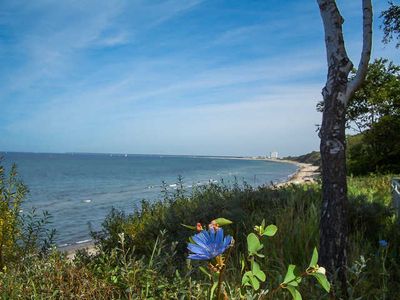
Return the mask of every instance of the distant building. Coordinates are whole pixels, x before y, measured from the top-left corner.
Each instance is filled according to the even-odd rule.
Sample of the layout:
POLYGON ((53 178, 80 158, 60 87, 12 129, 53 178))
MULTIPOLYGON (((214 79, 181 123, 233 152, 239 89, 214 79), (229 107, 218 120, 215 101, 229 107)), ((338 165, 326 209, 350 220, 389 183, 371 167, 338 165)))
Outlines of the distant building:
POLYGON ((279 157, 278 152, 276 151, 272 151, 274 152, 270 152, 270 156, 268 156, 272 159, 278 159, 279 157))

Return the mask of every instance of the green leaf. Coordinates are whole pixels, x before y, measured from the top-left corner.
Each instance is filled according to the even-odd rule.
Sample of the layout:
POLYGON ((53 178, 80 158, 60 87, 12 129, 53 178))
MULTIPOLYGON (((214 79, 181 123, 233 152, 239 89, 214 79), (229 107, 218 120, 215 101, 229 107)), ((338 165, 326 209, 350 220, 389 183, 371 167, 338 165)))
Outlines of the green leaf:
POLYGON ((243 275, 242 280, 242 285, 245 286, 251 286, 254 290, 258 290, 260 286, 259 281, 253 274, 251 271, 248 271, 243 275))
POLYGON ((251 276, 250 279, 251 284, 254 290, 257 291, 259 289, 260 285, 258 280, 255 276, 251 276))
POLYGON ((214 282, 214 283, 210 290, 210 298, 208 299, 213 300, 214 296, 215 289, 217 288, 218 284, 218 282, 214 282))
POLYGON ((330 284, 325 275, 320 273, 316 273, 318 272, 312 274, 312 276, 314 276, 322 287, 328 292, 330 292, 330 284))
POLYGON ((245 262, 243 258, 241 258, 241 271, 242 273, 245 267, 245 262))
POLYGON ((264 282, 266 280, 266 276, 264 272, 261 269, 258 263, 254 261, 253 260, 252 267, 252 271, 253 275, 257 277, 261 282, 264 282))
POLYGON ((188 229, 193 230, 197 230, 196 226, 192 226, 183 224, 180 225, 188 229))
POLYGON ((209 279, 211 279, 211 275, 204 267, 200 266, 199 268, 201 272, 205 274, 209 279))
POLYGON ((246 271, 242 278, 242 285, 246 285, 249 281, 250 280, 250 276, 252 276, 252 275, 251 271, 247 271, 247 273, 246 271))
POLYGON ((263 246, 260 242, 258 238, 254 233, 250 233, 247 237, 247 242, 249 255, 253 255, 257 254, 257 252, 263 248, 263 246))
POLYGON ((227 219, 223 218, 218 218, 214 220, 219 226, 222 226, 232 224, 233 222, 227 219))
POLYGON ((270 225, 268 225, 265 230, 263 234, 264 235, 272 237, 273 236, 276 234, 278 227, 272 224, 270 225))
POLYGON ((318 261, 318 253, 317 248, 314 248, 312 257, 310 262, 309 267, 315 267, 317 265, 318 261))
POLYGON ((291 286, 287 286, 286 288, 288 289, 292 296, 294 300, 302 300, 302 297, 300 293, 295 287, 291 286))
POLYGON ((301 277, 295 275, 295 270, 296 266, 294 265, 289 265, 287 272, 285 276, 283 284, 293 286, 298 286, 298 285, 301 281, 301 277))

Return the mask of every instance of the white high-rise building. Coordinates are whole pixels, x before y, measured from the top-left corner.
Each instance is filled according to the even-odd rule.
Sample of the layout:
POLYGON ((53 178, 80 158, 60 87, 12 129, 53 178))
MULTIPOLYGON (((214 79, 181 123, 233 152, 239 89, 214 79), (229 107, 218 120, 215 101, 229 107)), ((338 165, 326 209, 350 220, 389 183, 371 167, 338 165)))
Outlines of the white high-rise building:
POLYGON ((274 151, 270 152, 270 158, 273 159, 278 159, 279 158, 278 153, 277 151, 274 151))

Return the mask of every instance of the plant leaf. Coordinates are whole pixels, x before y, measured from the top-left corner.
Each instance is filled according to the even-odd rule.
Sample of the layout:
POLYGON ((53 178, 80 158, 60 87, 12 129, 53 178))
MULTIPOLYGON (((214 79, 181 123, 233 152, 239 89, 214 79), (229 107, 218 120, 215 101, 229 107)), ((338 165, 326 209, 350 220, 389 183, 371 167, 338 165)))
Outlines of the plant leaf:
POLYGON ((218 218, 214 220, 219 226, 222 226, 232 224, 233 222, 227 219, 223 218, 218 218))
POLYGON ((296 276, 294 272, 295 272, 296 265, 289 265, 288 268, 287 272, 285 276, 283 284, 293 286, 298 286, 298 285, 301 281, 301 277, 296 276))
POLYGON ((315 272, 317 273, 312 273, 312 276, 314 276, 322 287, 328 292, 330 292, 330 284, 325 275, 320 273, 315 272))
POLYGON ((256 255, 258 251, 262 249, 263 247, 258 238, 254 233, 250 233, 247 237, 247 243, 249 255, 256 255))
POLYGON ((265 230, 263 234, 264 235, 269 236, 271 237, 275 235, 278 229, 276 225, 270 224, 272 225, 268 225, 265 230))
POLYGON ((258 279, 252 274, 250 277, 250 282, 254 290, 257 291, 259 289, 260 285, 258 279))
POLYGON ((196 226, 186 225, 187 224, 182 224, 180 225, 188 229, 193 230, 197 230, 196 226))
POLYGON ((311 260, 309 266, 309 267, 313 267, 317 265, 318 261, 318 253, 317 248, 314 248, 311 260))
POLYGON ((253 275, 257 277, 261 282, 264 282, 266 280, 266 276, 264 272, 261 269, 258 263, 254 261, 253 260, 252 267, 252 271, 253 275))
POLYGON ((288 289, 292 296, 294 300, 302 300, 302 297, 299 291, 294 287, 289 285, 289 286, 285 287, 288 289))
POLYGON ((199 268, 201 272, 205 274, 209 279, 211 279, 211 275, 204 267, 200 266, 199 268))
POLYGON ((210 298, 208 299, 213 300, 214 298, 214 294, 216 287, 217 289, 218 283, 219 282, 214 282, 214 283, 210 290, 210 298))
POLYGON ((252 276, 251 271, 248 271, 243 275, 242 280, 242 285, 246 285, 246 283, 248 283, 250 279, 251 274, 252 276))

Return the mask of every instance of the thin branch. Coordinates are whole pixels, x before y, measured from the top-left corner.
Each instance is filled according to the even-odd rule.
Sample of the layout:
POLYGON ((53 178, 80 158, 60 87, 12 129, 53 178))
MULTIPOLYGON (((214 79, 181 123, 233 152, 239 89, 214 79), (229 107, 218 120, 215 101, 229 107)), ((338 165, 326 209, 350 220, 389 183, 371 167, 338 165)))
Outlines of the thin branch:
POLYGON ((373 17, 371 0, 362 0, 363 12, 363 46, 360 60, 357 72, 355 76, 348 84, 346 95, 347 102, 350 99, 360 86, 365 78, 368 70, 368 66, 371 54, 372 42, 372 21, 373 17))

